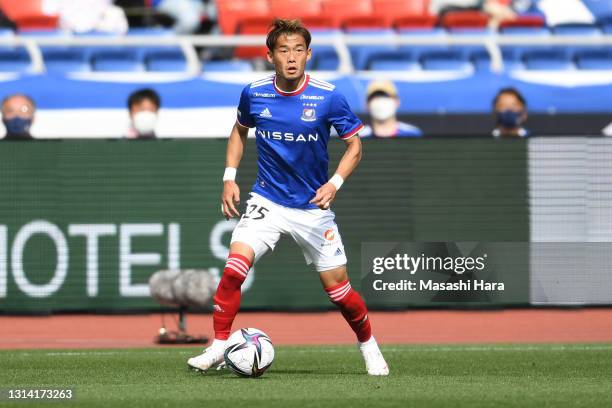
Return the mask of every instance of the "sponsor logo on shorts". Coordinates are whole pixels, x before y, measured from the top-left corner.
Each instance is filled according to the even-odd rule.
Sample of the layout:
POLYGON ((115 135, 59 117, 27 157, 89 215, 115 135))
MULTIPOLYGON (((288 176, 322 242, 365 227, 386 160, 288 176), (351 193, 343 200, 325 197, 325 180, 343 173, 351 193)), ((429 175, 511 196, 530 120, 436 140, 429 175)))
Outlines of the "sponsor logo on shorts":
POLYGON ((335 232, 334 232, 333 228, 329 228, 331 229, 326 230, 323 235, 326 240, 330 241, 334 240, 335 236, 335 232))
POLYGON ((334 256, 341 256, 343 253, 341 249, 339 248, 337 248, 335 252, 334 256))

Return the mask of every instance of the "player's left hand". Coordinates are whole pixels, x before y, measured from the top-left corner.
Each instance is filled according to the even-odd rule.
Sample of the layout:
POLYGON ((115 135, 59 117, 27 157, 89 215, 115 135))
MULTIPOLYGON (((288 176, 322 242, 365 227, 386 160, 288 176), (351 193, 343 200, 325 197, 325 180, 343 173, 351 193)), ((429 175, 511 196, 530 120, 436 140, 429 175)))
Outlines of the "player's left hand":
POLYGON ((320 187, 316 192, 315 197, 309 202, 316 205, 321 209, 325 210, 330 208, 331 204, 335 198, 336 192, 337 192, 336 187, 332 184, 328 182, 320 187))

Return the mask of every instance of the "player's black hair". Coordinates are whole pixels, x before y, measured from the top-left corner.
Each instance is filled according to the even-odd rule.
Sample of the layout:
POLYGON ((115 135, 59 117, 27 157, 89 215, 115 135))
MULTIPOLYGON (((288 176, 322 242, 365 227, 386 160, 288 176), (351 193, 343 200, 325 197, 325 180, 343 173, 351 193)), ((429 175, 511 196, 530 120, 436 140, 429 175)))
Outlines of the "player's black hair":
POLYGON ((8 95, 6 97, 2 99, 2 101, 0 105, 1 108, 4 108, 5 104, 9 101, 8 100, 14 97, 21 97, 26 99, 32 106, 34 111, 36 110, 36 104, 34 100, 29 96, 25 94, 19 93, 16 93, 8 95))
POLYGON ((152 89, 148 88, 143 88, 145 89, 140 89, 135 91, 129 95, 127 103, 129 109, 131 110, 134 105, 138 104, 144 100, 149 100, 155 104, 158 109, 159 109, 161 105, 161 101, 160 97, 158 93, 152 89))
POLYGON ((510 94, 516 97, 523 106, 525 109, 527 106, 527 102, 523 95, 515 88, 513 87, 507 87, 499 90, 494 99, 492 105, 494 109, 498 102, 500 97, 505 94, 510 94))
POLYGON ((308 29, 304 27, 299 19, 294 19, 292 20, 276 18, 272 23, 269 31, 267 35, 266 44, 267 48, 271 53, 273 51, 279 38, 283 35, 294 34, 300 35, 304 38, 307 48, 310 48, 311 38, 311 34, 308 29))

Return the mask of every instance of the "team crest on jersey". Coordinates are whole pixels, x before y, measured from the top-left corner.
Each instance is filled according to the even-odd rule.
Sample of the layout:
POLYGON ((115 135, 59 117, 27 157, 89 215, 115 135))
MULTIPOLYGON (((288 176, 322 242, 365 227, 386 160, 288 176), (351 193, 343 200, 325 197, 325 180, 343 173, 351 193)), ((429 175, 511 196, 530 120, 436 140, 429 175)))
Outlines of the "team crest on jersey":
POLYGON ((309 122, 317 120, 316 119, 316 112, 314 108, 304 108, 302 113, 301 120, 309 122))

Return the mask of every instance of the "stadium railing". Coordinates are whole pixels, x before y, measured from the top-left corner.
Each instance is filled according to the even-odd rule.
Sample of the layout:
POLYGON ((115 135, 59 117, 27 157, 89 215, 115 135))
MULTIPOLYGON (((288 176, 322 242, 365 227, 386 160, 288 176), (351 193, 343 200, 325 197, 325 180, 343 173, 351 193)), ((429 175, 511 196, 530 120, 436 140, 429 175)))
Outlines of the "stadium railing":
MULTIPOLYGON (((375 46, 380 45, 405 46, 409 45, 456 46, 484 46, 490 57, 492 71, 499 72, 505 68, 501 50, 501 46, 612 46, 612 35, 590 36, 554 36, 546 37, 526 35, 509 37, 495 34, 476 36, 454 36, 450 34, 444 37, 426 35, 415 37, 397 34, 379 38, 366 35, 339 34, 313 39, 313 46, 324 45, 334 47, 339 59, 338 73, 348 74, 356 72, 348 46, 375 46)), ((195 47, 229 47, 246 46, 261 47, 265 42, 265 35, 240 35, 232 36, 198 35, 194 36, 160 37, 140 36, 112 37, 63 37, 31 36, 23 37, 17 36, 0 38, 0 46, 21 46, 26 49, 32 62, 31 72, 41 74, 46 71, 41 47, 72 47, 104 46, 112 47, 179 46, 184 54, 187 64, 186 72, 196 75, 201 73, 201 65, 195 47)))

